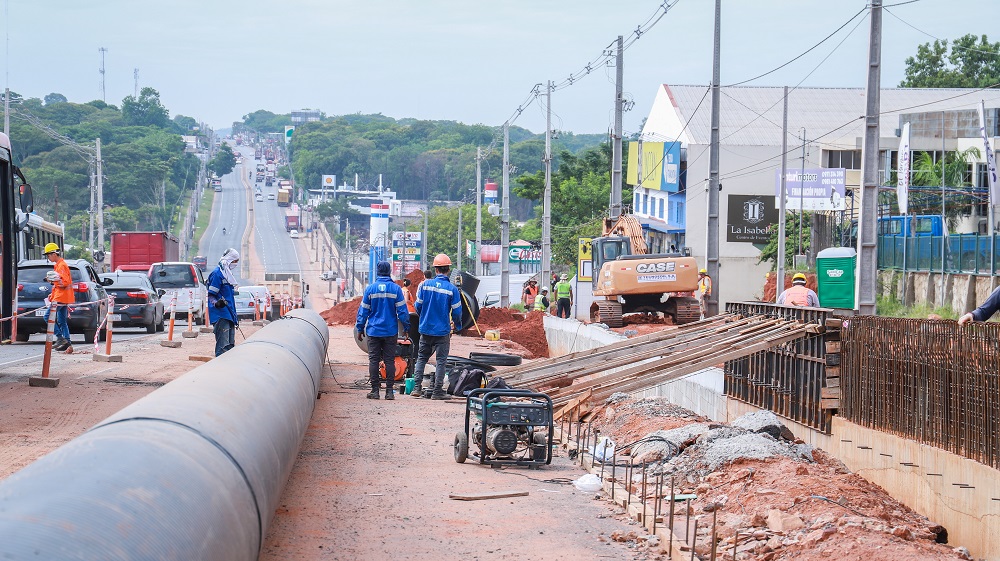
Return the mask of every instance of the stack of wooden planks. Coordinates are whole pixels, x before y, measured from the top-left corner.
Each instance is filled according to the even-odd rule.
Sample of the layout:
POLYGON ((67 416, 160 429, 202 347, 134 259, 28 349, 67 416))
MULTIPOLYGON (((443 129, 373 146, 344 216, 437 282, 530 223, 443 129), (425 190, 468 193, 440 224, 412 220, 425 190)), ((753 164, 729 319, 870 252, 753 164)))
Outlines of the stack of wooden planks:
POLYGON ((781 345, 823 330, 823 326, 764 316, 741 317, 735 314, 725 314, 672 329, 653 333, 598 348, 530 363, 504 372, 504 376, 511 385, 545 392, 553 399, 557 419, 575 411, 577 419, 618 391, 631 393, 683 377, 708 367, 781 345))

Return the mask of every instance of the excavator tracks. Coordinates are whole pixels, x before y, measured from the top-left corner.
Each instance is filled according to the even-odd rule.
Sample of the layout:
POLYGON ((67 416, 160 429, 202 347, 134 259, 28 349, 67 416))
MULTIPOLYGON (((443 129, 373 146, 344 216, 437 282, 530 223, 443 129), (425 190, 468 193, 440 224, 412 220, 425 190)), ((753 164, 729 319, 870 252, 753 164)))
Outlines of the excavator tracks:
POLYGON ((593 314, 594 321, 608 325, 610 327, 623 327, 622 310, 622 306, 619 302, 606 300, 600 300, 594 303, 598 307, 593 314))
POLYGON ((674 320, 677 325, 681 325, 698 321, 701 317, 701 312, 700 305, 696 299, 687 297, 677 298, 675 303, 676 309, 674 316, 674 320))

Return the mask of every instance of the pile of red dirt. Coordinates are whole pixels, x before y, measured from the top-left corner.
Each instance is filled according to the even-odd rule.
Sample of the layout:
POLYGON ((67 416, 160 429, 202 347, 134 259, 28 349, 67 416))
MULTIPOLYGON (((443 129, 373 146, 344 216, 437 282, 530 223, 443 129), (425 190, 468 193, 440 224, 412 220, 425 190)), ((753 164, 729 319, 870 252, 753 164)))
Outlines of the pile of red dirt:
MULTIPOLYGON (((488 307, 480 310, 480 315, 477 321, 481 331, 492 330, 499 330, 501 340, 513 341, 525 349, 531 355, 524 358, 541 358, 550 356, 543 325, 543 312, 535 311, 526 314, 507 308, 488 307)), ((473 327, 460 333, 465 336, 480 337, 479 333, 473 327)))
POLYGON ((328 325, 354 325, 357 319, 357 313, 363 298, 358 297, 338 304, 325 311, 320 313, 321 317, 325 320, 328 325))
MULTIPOLYGON (((773 272, 767 272, 762 301, 767 302, 775 302, 777 294, 775 284, 777 275, 773 272)), ((815 273, 806 273, 807 280, 806 287, 814 291, 817 291, 817 277, 815 273)), ((785 284, 783 290, 789 288, 792 284, 792 279, 793 273, 785 274, 785 284)))
POLYGON ((622 316, 624 326, 625 325, 663 325, 670 326, 674 325, 672 318, 670 316, 655 314, 635 313, 633 314, 626 314, 622 316))
MULTIPOLYGON (((421 282, 425 280, 423 271, 419 270, 415 270, 407 274, 405 278, 410 280, 411 284, 408 288, 404 287, 404 290, 409 290, 411 294, 415 299, 418 287, 421 282)), ((402 287, 403 285, 401 280, 396 283, 402 287)))

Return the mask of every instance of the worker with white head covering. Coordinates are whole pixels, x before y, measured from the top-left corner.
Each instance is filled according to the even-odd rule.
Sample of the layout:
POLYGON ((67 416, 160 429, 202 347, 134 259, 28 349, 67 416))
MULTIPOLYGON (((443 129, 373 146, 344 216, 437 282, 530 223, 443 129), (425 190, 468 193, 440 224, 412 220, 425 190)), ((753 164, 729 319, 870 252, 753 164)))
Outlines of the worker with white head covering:
POLYGON ((219 356, 235 346, 235 331, 238 324, 238 318, 235 306, 235 291, 238 287, 234 271, 238 265, 240 256, 237 250, 231 248, 226 250, 220 259, 218 265, 210 274, 208 278, 208 290, 209 318, 213 325, 216 342, 215 355, 219 356))

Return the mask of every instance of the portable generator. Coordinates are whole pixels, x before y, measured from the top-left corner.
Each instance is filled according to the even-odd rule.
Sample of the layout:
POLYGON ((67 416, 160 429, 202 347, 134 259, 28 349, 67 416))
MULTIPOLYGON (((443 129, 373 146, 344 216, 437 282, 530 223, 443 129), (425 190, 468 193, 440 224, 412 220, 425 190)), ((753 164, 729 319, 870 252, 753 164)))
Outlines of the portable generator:
POLYGON ((455 434, 454 455, 456 462, 464 463, 469 456, 469 442, 474 442, 478 450, 472 456, 478 459, 480 464, 489 464, 492 468, 504 465, 516 465, 534 468, 551 463, 551 455, 553 431, 553 411, 552 400, 545 394, 523 389, 505 389, 479 388, 471 391, 467 397, 465 415, 465 431, 455 434))

